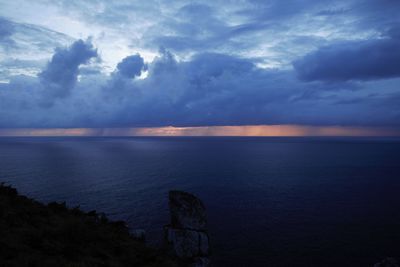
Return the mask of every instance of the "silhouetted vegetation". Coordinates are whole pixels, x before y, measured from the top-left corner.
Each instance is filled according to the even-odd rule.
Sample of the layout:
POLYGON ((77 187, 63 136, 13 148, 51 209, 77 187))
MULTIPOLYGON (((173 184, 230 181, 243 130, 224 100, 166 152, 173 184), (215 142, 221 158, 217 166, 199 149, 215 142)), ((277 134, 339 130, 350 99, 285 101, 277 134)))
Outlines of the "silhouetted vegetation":
POLYGON ((95 266, 177 266, 176 262, 161 251, 149 248, 142 243, 132 238, 125 223, 121 221, 109 221, 105 215, 94 211, 86 213, 77 208, 68 208, 65 203, 59 203, 53 202, 45 205, 21 195, 12 187, 0 183, 0 266, 74 266, 78 267, 95 266))

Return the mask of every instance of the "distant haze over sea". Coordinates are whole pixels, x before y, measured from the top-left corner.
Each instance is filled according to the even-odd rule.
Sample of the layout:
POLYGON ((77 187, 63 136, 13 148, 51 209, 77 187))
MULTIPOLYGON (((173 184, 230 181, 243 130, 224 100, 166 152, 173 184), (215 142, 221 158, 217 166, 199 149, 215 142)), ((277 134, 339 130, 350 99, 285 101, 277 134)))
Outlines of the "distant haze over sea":
POLYGON ((366 127, 344 126, 316 126, 294 125, 246 125, 242 126, 208 126, 186 127, 175 127, 171 126, 165 127, 144 127, 122 128, 20 128, 0 129, 0 136, 115 136, 208 136, 268 136, 272 137, 307 136, 379 136, 400 136, 400 129, 392 127, 366 127))

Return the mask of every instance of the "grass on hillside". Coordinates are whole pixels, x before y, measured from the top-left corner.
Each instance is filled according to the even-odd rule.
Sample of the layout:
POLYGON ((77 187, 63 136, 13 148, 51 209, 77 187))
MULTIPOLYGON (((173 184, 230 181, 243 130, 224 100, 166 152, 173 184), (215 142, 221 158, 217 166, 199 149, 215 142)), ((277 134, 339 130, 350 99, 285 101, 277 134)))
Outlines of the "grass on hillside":
POLYGON ((86 213, 77 208, 67 208, 65 204, 53 202, 45 205, 29 198, 19 195, 16 189, 0 183, 0 266, 68 266, 72 267, 103 266, 179 266, 174 260, 168 257, 161 251, 149 248, 142 243, 132 238, 125 223, 121 221, 109 221, 104 214, 99 214, 94 211, 86 213))

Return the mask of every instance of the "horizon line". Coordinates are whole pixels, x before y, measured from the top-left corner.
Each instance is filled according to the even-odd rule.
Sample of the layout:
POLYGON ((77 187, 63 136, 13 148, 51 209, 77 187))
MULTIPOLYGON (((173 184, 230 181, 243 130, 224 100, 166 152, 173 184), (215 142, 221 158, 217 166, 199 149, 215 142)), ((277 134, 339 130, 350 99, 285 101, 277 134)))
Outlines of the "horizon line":
POLYGON ((194 136, 218 136, 235 137, 235 136, 254 137, 334 137, 400 137, 400 129, 396 128, 384 127, 343 126, 319 126, 282 124, 283 125, 255 125, 233 126, 205 126, 177 127, 173 126, 157 127, 130 127, 108 128, 6 128, 0 129, 0 137, 72 137, 76 136, 89 137, 108 137, 150 136, 172 136, 194 136))

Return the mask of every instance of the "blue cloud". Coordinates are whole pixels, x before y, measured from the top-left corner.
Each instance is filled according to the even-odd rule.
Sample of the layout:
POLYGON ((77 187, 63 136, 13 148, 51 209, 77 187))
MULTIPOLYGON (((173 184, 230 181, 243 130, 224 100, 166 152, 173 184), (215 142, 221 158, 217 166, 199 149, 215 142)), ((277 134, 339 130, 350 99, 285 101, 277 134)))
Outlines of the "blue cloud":
POLYGON ((319 48, 319 49, 308 54, 293 63, 293 65, 298 74, 299 78, 306 81, 314 81, 316 80, 325 81, 367 80, 400 77, 400 42, 400 38, 387 38, 383 39, 375 39, 363 41, 357 41, 341 43, 319 48))
POLYGON ((117 73, 122 76, 126 78, 133 78, 137 76, 140 76, 143 71, 147 70, 147 66, 144 62, 144 59, 138 54, 130 56, 124 58, 117 66, 117 73))
MULTIPOLYGON (((100 127, 233 125, 252 124, 280 124, 284 123, 326 125, 387 125, 400 127, 399 88, 400 81, 399 68, 399 1, 354 0, 268 1, 257 0, 239 1, 210 1, 200 0, 190 4, 185 1, 171 1, 167 4, 154 1, 98 1, 61 0, 48 4, 49 21, 62 15, 62 20, 54 19, 53 31, 37 25, 37 16, 23 17, 18 13, 3 14, 12 8, 0 9, 0 15, 7 15, 7 19, 0 20, 0 42, 13 42, 0 62, 0 127, 100 127), (60 21, 75 24, 65 25, 65 33, 77 36, 93 33, 93 44, 98 45, 100 54, 104 55, 102 64, 94 64, 92 59, 99 57, 91 42, 77 41, 69 47, 58 49, 51 59, 54 47, 62 47, 76 40, 56 31, 61 30, 60 21), (148 57, 161 46, 165 47, 153 61, 147 63, 139 54, 125 55, 124 51, 144 51, 148 57), (136 79, 147 69, 148 73, 144 79, 136 79)), ((38 10, 42 1, 22 1, 20 5, 29 11, 30 6, 38 10)))
POLYGON ((0 17, 0 46, 1 46, 7 49, 8 47, 16 45, 15 44, 15 43, 11 38, 15 31, 14 26, 10 21, 0 17))
POLYGON ((9 21, 5 19, 0 17, 0 41, 2 41, 12 35, 14 31, 13 26, 9 21))
MULTIPOLYGON (((81 77, 80 82, 74 81, 76 90, 70 90, 69 94, 46 106, 41 105, 41 97, 42 86, 36 78, 16 77, 8 84, 0 85, 0 127, 96 127, 183 126, 270 124, 346 125, 379 125, 399 127, 400 108, 389 99, 399 99, 399 94, 395 92, 387 93, 397 87, 399 80, 390 82, 381 81, 358 85, 364 90, 354 90, 354 85, 350 83, 330 84, 330 90, 326 91, 326 85, 319 83, 308 84, 299 82, 293 70, 260 69, 252 60, 223 54, 209 53, 200 53, 185 61, 178 61, 172 53, 162 48, 159 56, 148 64, 149 72, 145 79, 128 79, 120 75, 105 76, 101 73, 94 73, 81 77), (364 95, 363 91, 376 92, 375 88, 387 88, 387 92, 364 95)), ((86 56, 86 60, 71 60, 75 70, 90 57, 86 56)), ((94 48, 90 47, 88 54, 93 55, 94 48)), ((51 100, 55 96, 44 94, 51 100)), ((72 45, 67 51, 74 50, 72 45)))
POLYGON ((32 24, 16 22, 12 20, 0 16, 0 46, 11 49, 15 51, 8 51, 6 57, 12 56, 17 56, 22 53, 31 52, 37 52, 39 57, 42 53, 40 52, 52 52, 53 49, 65 43, 70 43, 73 39, 67 35, 38 25, 32 25, 32 24))
POLYGON ((79 74, 79 69, 80 65, 85 64, 92 58, 97 56, 97 51, 89 41, 85 42, 82 40, 78 40, 71 45, 69 48, 57 49, 52 58, 45 68, 39 75, 40 80, 48 95, 57 98, 66 97, 75 85, 79 74))
POLYGON ((234 57, 227 55, 215 53, 203 53, 194 56, 188 65, 188 71, 190 76, 194 77, 198 77, 209 79, 215 77, 219 77, 225 73, 229 73, 231 74, 240 76, 244 73, 252 71, 255 66, 250 60, 234 57))
POLYGON ((228 125, 263 124, 280 124, 345 125, 398 125, 397 121, 399 109, 392 106, 378 106, 374 104, 387 100, 386 96, 378 95, 365 97, 361 95, 350 97, 343 95, 343 90, 353 90, 356 86, 352 84, 344 83, 337 85, 330 85, 330 95, 325 95, 326 86, 321 84, 307 84, 299 83, 292 71, 272 70, 258 68, 251 60, 222 54, 210 53, 195 54, 189 61, 177 61, 171 53, 165 50, 161 50, 160 56, 149 64, 149 76, 143 80, 134 80, 122 83, 109 83, 106 88, 113 94, 107 96, 108 114, 113 114, 108 120, 92 118, 93 125, 99 127, 105 124, 112 127, 139 126, 147 127, 172 125, 179 126, 228 125), (375 114, 373 120, 366 116, 360 119, 358 113, 375 114), (356 97, 358 101, 353 105, 349 105, 345 102, 356 97), (388 110, 392 111, 390 116, 386 115, 388 110))

